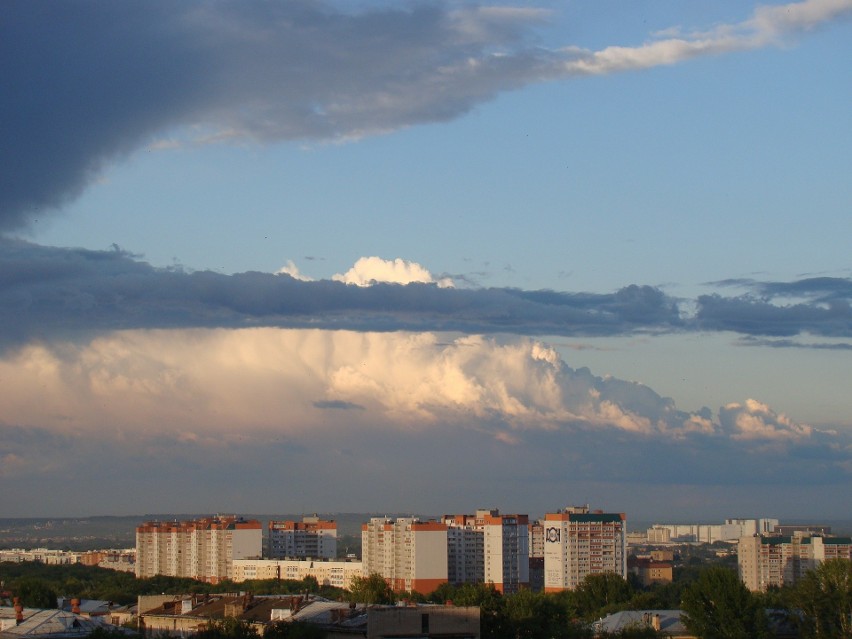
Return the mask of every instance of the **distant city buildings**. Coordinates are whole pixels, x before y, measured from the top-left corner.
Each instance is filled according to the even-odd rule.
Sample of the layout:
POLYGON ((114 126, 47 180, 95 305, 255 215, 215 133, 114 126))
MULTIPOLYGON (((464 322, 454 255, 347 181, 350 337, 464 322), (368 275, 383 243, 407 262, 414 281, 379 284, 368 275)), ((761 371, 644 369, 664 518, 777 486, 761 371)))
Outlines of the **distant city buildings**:
POLYGON ((270 520, 267 525, 268 532, 267 543, 267 558, 271 559, 314 558, 334 559, 337 554, 337 522, 322 520, 315 515, 303 517, 301 522, 288 520, 284 521, 270 520))
POLYGON ((78 552, 41 548, 34 549, 18 549, 0 550, 0 562, 10 562, 14 563, 29 562, 37 562, 49 565, 56 565, 81 564, 91 566, 96 566, 126 572, 135 572, 135 561, 136 553, 135 549, 110 549, 78 552))
POLYGON ((735 542, 743 536, 772 533, 780 522, 776 519, 761 518, 763 519, 727 519, 724 524, 655 524, 646 531, 646 541, 653 544, 680 543, 713 543, 719 541, 735 542))
POLYGON ((806 532, 798 532, 791 536, 769 535, 743 536, 738 543, 738 571, 743 582, 751 591, 764 591, 769 587, 795 584, 807 573, 824 561, 836 558, 852 559, 852 538, 812 535, 806 532))
POLYGON ((260 558, 262 554, 262 526, 258 520, 248 520, 238 517, 221 517, 217 516, 182 522, 148 522, 136 528, 136 577, 147 577, 165 575, 192 578, 213 583, 232 577, 233 559, 260 558))
POLYGON ((555 513, 547 513, 543 519, 544 545, 544 592, 555 592, 574 589, 590 574, 614 573, 626 579, 627 574, 626 531, 626 515, 622 513, 605 513, 601 511, 590 511, 587 506, 569 507, 555 513))

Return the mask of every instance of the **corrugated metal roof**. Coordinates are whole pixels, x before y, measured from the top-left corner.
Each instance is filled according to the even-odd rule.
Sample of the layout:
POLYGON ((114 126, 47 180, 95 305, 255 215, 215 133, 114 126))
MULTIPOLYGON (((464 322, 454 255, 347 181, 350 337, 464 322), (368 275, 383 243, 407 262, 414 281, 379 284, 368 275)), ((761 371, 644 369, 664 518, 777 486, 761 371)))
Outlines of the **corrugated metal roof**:
POLYGON ((0 633, 0 639, 20 639, 26 637, 71 638, 88 636, 94 629, 108 626, 99 619, 92 619, 66 611, 58 610, 41 610, 28 617, 20 624, 0 633))

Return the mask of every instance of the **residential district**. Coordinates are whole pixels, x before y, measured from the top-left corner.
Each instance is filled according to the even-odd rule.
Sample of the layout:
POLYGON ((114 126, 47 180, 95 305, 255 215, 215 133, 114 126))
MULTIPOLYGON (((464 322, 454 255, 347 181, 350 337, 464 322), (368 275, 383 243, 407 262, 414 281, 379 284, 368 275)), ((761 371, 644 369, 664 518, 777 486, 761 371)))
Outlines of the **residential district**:
MULTIPOLYGON (((136 528, 136 549, 78 552, 54 550, 0 550, 0 562, 40 562, 44 564, 84 564, 135 573, 138 578, 165 576, 189 578, 210 584, 254 582, 258 580, 315 580, 316 584, 351 590, 364 579, 379 577, 406 605, 382 606, 333 601, 306 594, 269 596, 247 591, 220 594, 154 595, 139 596, 136 606, 118 607, 109 602, 63 598, 55 611, 27 609, 12 592, 0 592, 12 604, 0 608, 0 638, 85 636, 104 624, 127 624, 149 633, 182 636, 204 631, 215 618, 235 617, 252 625, 260 635, 274 622, 306 621, 323 628, 324 636, 480 637, 480 612, 477 606, 413 604, 417 594, 428 594, 446 586, 482 583, 504 596, 524 591, 558 593, 578 589, 590 575, 614 575, 645 586, 672 582, 674 551, 680 544, 727 543, 718 553, 736 553, 739 579, 752 593, 793 585, 828 560, 852 561, 852 538, 833 535, 830 526, 784 526, 776 519, 729 519, 721 524, 656 524, 641 532, 628 532, 626 514, 594 510, 586 505, 566 507, 535 520, 524 514, 488 509, 430 519, 414 517, 372 517, 361 526, 361 556, 340 551, 337 522, 314 515, 295 520, 262 521, 238 516, 213 516, 183 521, 147 521, 136 528), (645 552, 628 553, 628 547, 644 548, 645 552)), ((679 610, 620 611, 595 622, 594 635, 610 634, 638 624, 664 636, 695 637, 682 623, 679 610)))

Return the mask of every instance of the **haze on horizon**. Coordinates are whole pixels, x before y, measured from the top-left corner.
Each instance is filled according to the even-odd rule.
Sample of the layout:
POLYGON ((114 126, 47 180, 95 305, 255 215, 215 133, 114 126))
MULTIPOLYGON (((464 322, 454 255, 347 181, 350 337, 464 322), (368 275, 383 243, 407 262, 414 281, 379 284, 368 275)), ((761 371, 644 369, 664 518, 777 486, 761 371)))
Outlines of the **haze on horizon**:
POLYGON ((154 512, 460 512, 483 506, 532 513, 581 502, 641 519, 678 520, 754 517, 848 519, 852 482, 852 283, 847 238, 852 236, 852 121, 848 118, 852 0, 687 5, 672 2, 388 3, 147 2, 139 5, 38 1, 5 3, 0 22, 0 117, 0 424, 0 512, 4 517, 154 512))

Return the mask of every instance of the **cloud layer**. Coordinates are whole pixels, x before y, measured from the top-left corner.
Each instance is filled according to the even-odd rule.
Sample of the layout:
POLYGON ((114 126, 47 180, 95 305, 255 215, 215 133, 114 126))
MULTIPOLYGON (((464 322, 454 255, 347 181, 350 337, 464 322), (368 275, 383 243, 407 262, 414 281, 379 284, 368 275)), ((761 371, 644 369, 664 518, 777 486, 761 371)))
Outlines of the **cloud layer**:
MULTIPOLYGON (((52 500, 52 485, 72 483, 92 492, 107 484, 113 490, 170 496, 171 503, 134 501, 133 510, 177 510, 201 493, 208 500, 201 510, 246 510, 258 486, 273 481, 300 485, 300 502, 284 501, 279 508, 372 509, 406 509, 425 484, 433 487, 436 510, 454 505, 436 499, 464 485, 466 498, 491 504, 497 494, 525 509, 556 507, 552 500, 582 488, 586 499, 631 495, 624 507, 653 509, 653 497, 679 486, 689 494, 725 486, 728 499, 738 490, 743 504, 756 503, 795 476, 803 500, 789 503, 791 511, 811 506, 806 485, 828 494, 848 492, 852 470, 850 435, 803 424, 752 398, 690 413, 646 386, 569 367, 552 347, 525 335, 620 335, 710 330, 709 304, 699 302, 695 315, 684 314, 681 302, 650 286, 630 285, 612 294, 439 287, 423 266, 404 261, 366 260, 357 270, 361 285, 264 273, 223 274, 154 268, 127 252, 52 248, 4 238, 0 252, 0 385, 0 450, 3 512, 26 514, 19 504, 38 506, 40 514, 64 512, 62 499, 52 500), (414 274, 433 281, 402 284, 376 281, 415 279, 414 274)), ((749 345, 780 346, 774 321, 761 330, 761 316, 784 317, 787 332, 849 336, 851 324, 801 322, 803 306, 818 314, 827 301, 841 308, 850 285, 843 279, 821 278, 790 283, 737 281, 748 293, 730 298, 713 297, 716 323, 741 327, 749 345)), ((121 498, 104 499, 106 512, 116 512, 121 498)))
MULTIPOLYGON (((852 439, 799 423, 754 400, 725 405, 716 416, 709 410, 687 413, 646 386, 569 367, 547 344, 523 338, 500 340, 474 336, 454 337, 431 334, 268 329, 123 331, 107 333, 87 342, 32 344, 0 359, 4 391, 0 404, 0 455, 5 484, 17 489, 3 492, 4 513, 16 511, 12 504, 29 485, 63 473, 85 460, 87 481, 117 473, 116 460, 128 460, 127 478, 159 494, 175 478, 175 464, 195 482, 207 481, 228 464, 230 478, 248 472, 239 482, 256 483, 259 475, 324 469, 324 482, 361 481, 389 507, 398 487, 412 490, 430 474, 429 485, 446 493, 453 482, 469 483, 474 493, 485 490, 492 479, 529 486, 535 476, 555 490, 605 477, 614 483, 721 485, 786 483, 793 475, 801 485, 847 485, 852 477, 852 439), (399 485, 388 489, 378 480, 382 473, 399 473, 399 485), (434 477, 436 467, 446 470, 446 477, 434 477), (495 462, 504 470, 495 476, 495 462)), ((356 508, 367 508, 371 501, 362 499, 356 508)))
POLYGON ((78 195, 105 165, 145 145, 158 149, 191 140, 195 143, 226 141, 344 140, 391 131, 406 126, 453 119, 501 93, 544 81, 641 69, 675 63, 695 57, 768 46, 852 12, 852 0, 813 0, 757 9, 749 19, 703 32, 665 34, 639 46, 611 46, 595 52, 570 45, 552 51, 533 45, 536 25, 548 19, 545 11, 527 8, 462 6, 446 2, 340 11, 334 4, 311 0, 294 3, 228 2, 217 3, 152 1, 132 8, 104 2, 34 0, 4 3, 0 25, 0 74, 4 79, 4 97, 0 102, 0 167, 5 185, 0 194, 0 230, 13 229, 78 195))
POLYGON ((480 289, 443 286, 425 267, 411 262, 364 258, 339 279, 360 284, 354 287, 340 281, 308 279, 293 265, 295 275, 251 272, 232 275, 156 268, 119 249, 104 251, 44 247, 18 240, 0 239, 0 346, 12 347, 37 339, 49 340, 116 329, 176 328, 234 328, 262 326, 391 331, 455 331, 471 333, 512 333, 525 335, 600 336, 697 331, 729 331, 766 340, 746 342, 755 345, 845 348, 847 344, 835 340, 852 338, 852 282, 842 278, 813 278, 790 282, 737 281, 737 286, 750 288, 748 293, 725 297, 718 293, 699 297, 694 303, 672 298, 655 286, 630 284, 613 293, 535 291, 501 288, 480 289), (807 335, 834 339, 830 344, 808 342, 807 335), (796 343, 771 341, 780 337, 801 337, 796 343))

